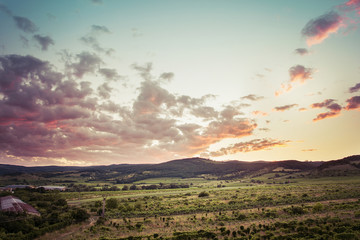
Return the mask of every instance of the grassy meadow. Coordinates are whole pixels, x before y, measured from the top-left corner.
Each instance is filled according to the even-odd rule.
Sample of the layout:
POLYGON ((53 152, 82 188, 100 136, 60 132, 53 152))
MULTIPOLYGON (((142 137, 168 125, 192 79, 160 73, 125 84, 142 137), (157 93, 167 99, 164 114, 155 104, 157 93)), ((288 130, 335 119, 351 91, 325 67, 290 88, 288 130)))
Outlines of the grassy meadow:
POLYGON ((146 179, 130 184, 115 184, 120 190, 114 191, 66 192, 58 193, 67 200, 69 206, 84 209, 90 214, 90 218, 85 222, 74 224, 57 231, 43 235, 38 239, 180 239, 356 239, 360 239, 360 177, 354 176, 307 178, 295 174, 289 175, 273 174, 237 180, 221 181, 202 178, 166 178, 146 179), (171 183, 186 184, 190 186, 185 188, 142 190, 142 186, 171 183), (105 218, 100 217, 104 196, 106 200, 105 218), (121 190, 125 186, 136 186, 136 190, 121 190))

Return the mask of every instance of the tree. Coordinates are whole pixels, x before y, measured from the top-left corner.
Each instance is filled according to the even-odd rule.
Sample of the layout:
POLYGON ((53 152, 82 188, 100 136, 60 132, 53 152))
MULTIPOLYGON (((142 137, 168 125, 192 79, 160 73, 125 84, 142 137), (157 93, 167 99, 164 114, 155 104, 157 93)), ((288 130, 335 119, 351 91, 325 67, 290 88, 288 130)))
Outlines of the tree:
POLYGON ((74 222, 81 222, 87 220, 90 216, 87 212, 86 210, 77 208, 78 209, 73 210, 71 214, 72 218, 76 221, 74 222))
POLYGON ((114 209, 118 207, 118 200, 114 198, 109 198, 111 199, 107 199, 106 202, 106 208, 114 209))

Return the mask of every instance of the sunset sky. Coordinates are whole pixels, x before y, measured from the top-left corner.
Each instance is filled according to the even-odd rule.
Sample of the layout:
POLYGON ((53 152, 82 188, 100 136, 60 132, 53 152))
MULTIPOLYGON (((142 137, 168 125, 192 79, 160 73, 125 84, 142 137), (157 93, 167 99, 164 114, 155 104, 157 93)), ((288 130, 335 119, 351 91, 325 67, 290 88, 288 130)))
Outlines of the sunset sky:
POLYGON ((315 161, 336 159, 360 153, 360 0, 247 1, 237 0, 147 0, 63 0, 59 1, 37 0, 0 0, 0 163, 29 166, 46 165, 102 165, 126 163, 156 163, 188 157, 201 157, 217 160, 273 161, 290 159, 315 161))

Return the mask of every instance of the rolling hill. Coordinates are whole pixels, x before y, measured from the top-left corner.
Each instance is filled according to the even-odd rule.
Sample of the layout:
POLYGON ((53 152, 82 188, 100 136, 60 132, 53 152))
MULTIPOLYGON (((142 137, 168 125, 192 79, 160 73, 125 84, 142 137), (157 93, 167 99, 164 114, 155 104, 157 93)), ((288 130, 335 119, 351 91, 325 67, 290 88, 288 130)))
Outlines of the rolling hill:
POLYGON ((220 179, 225 179, 240 178, 248 176, 257 176, 273 172, 294 173, 310 173, 311 176, 321 175, 332 176, 351 174, 360 174, 360 155, 346 157, 342 159, 325 162, 306 162, 293 160, 277 161, 272 162, 262 161, 251 162, 234 160, 230 161, 214 161, 202 158, 191 158, 174 160, 157 164, 125 164, 81 167, 63 166, 55 166, 27 167, 14 165, 0 164, 0 175, 10 175, 15 176, 25 174, 31 174, 45 178, 58 177, 58 178, 71 176, 86 177, 91 181, 97 181, 101 180, 108 181, 115 181, 118 183, 130 183, 148 178, 171 177, 189 178, 190 177, 210 177, 220 179))

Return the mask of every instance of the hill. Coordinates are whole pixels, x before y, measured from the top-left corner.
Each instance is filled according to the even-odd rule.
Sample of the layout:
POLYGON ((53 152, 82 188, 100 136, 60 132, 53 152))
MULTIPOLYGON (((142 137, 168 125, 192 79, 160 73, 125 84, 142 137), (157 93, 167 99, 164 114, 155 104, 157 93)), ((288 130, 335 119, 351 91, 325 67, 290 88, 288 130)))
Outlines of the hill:
POLYGON ((171 177, 189 178, 190 177, 208 177, 220 179, 225 179, 240 178, 248 176, 260 175, 273 172, 293 173, 294 172, 305 172, 313 170, 321 166, 322 162, 303 162, 294 160, 278 161, 273 162, 261 161, 252 162, 232 160, 233 161, 214 161, 202 158, 189 158, 174 160, 158 164, 128 164, 80 167, 64 166, 54 166, 28 167, 12 165, 0 164, 0 175, 14 176, 27 175, 35 176, 39 179, 62 178, 69 182, 75 178, 83 178, 87 181, 110 181, 118 183, 130 183, 148 178, 171 177))
POLYGON ((346 157, 342 159, 325 162, 304 162, 295 160, 273 161, 275 162, 261 161, 250 162, 233 160, 229 161, 217 161, 201 158, 191 158, 174 160, 158 164, 130 164, 108 165, 83 167, 61 166, 26 167, 22 166, 4 164, 0 164, 0 175, 4 176, 21 176, 30 175, 34 178, 44 180, 53 178, 64 179, 64 183, 73 181, 81 178, 88 182, 95 181, 109 181, 119 183, 130 183, 141 180, 150 178, 169 177, 178 177, 182 178, 199 177, 222 179, 229 179, 258 176, 270 173, 278 173, 287 174, 300 173, 312 176, 336 176, 360 173, 360 155, 346 157))
POLYGON ((342 159, 325 162, 315 169, 311 170, 311 175, 320 176, 336 176, 355 175, 359 175, 360 173, 360 155, 354 155, 352 156, 346 157, 342 159))

